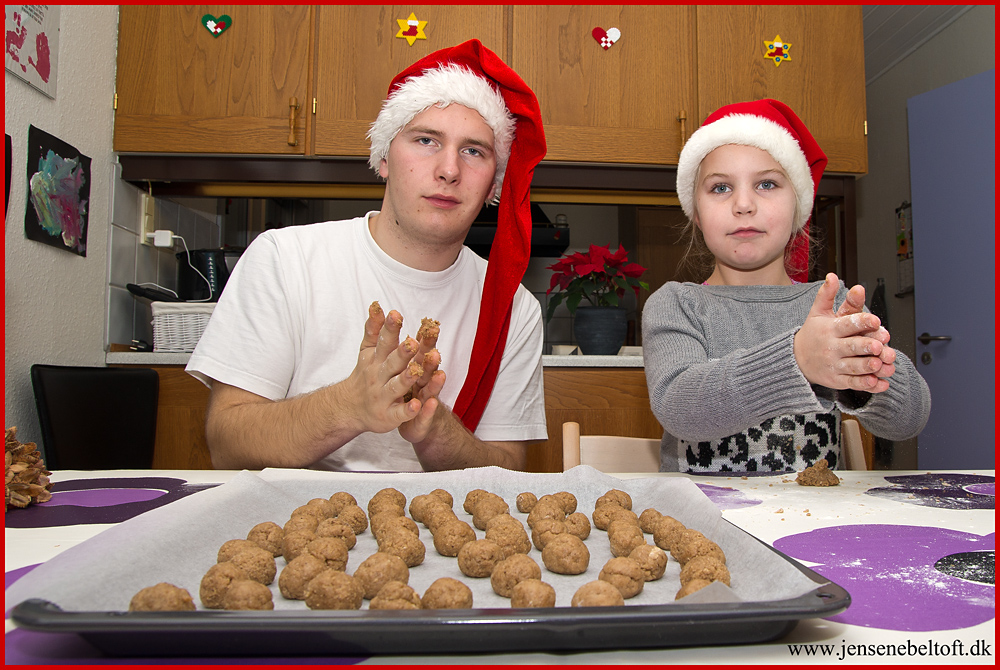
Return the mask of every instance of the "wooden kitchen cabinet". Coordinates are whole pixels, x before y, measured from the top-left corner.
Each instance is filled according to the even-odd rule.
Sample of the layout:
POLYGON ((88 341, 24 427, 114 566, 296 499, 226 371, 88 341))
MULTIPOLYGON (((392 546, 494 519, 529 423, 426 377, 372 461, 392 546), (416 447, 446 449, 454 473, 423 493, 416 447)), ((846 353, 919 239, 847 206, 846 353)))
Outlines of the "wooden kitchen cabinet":
POLYGON ((695 42, 695 8, 690 6, 518 6, 513 7, 512 53, 509 63, 535 92, 540 104, 548 148, 546 160, 659 164, 676 164, 683 141, 683 131, 696 121, 695 42), (621 38, 605 51, 593 36, 593 28, 619 29, 621 38), (686 125, 678 119, 687 116, 686 125))
POLYGON ((113 149, 120 152, 262 154, 305 154, 305 121, 309 107, 312 58, 311 41, 314 7, 281 5, 205 6, 151 5, 124 5, 119 7, 119 40, 116 89, 116 108, 113 149), (231 26, 216 37, 201 23, 206 14, 231 17, 231 26), (289 104, 294 99, 300 104, 297 110, 289 104))
POLYGON ((508 63, 506 51, 507 13, 505 7, 496 5, 402 6, 364 5, 360 6, 325 5, 316 9, 316 107, 312 148, 315 155, 338 156, 365 156, 369 154, 368 130, 380 110, 393 77, 408 66, 432 52, 476 38, 508 63), (406 39, 396 38, 399 28, 397 19, 406 20, 412 11, 417 20, 427 22, 422 30, 428 39, 416 39, 411 46, 406 39))
POLYGON ((803 120, 829 159, 828 172, 863 174, 867 172, 866 111, 862 7, 858 5, 815 6, 811 5, 700 5, 697 9, 697 83, 700 114, 693 122, 695 128, 714 110, 728 103, 766 98, 777 99, 789 105, 803 120), (790 45, 790 59, 778 65, 764 58, 765 42, 779 36, 790 45))

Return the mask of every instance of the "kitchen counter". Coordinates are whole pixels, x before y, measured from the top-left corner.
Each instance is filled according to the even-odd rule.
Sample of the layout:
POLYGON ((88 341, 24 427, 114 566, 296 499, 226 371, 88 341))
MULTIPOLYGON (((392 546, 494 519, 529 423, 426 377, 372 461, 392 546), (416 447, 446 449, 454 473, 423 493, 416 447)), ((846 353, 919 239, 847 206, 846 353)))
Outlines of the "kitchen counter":
MULTIPOLYGON (((609 355, 605 356, 581 355, 543 355, 543 367, 589 367, 612 368, 643 368, 643 360, 641 355, 609 355)), ((144 365, 149 366, 178 365, 182 366, 186 365, 190 357, 188 353, 140 352, 129 351, 125 352, 107 352, 106 357, 106 365, 144 365)))

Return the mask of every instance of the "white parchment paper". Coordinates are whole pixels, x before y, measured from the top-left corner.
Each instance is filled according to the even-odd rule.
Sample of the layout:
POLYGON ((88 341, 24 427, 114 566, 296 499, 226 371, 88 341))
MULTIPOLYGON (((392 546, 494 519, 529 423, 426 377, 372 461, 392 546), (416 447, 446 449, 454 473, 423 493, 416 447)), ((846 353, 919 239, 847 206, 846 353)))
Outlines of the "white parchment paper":
MULTIPOLYGON (((630 493, 636 515, 650 506, 705 534, 723 548, 731 575, 731 590, 725 589, 731 600, 754 601, 784 600, 804 595, 818 586, 786 560, 723 519, 718 509, 690 480, 683 478, 617 479, 584 465, 559 474, 519 473, 493 467, 438 473, 370 474, 271 469, 256 473, 243 471, 228 482, 139 515, 61 553, 28 573, 6 590, 6 609, 34 596, 48 600, 68 611, 126 611, 133 595, 142 588, 164 581, 187 589, 201 610, 198 594, 201 578, 216 561, 218 549, 227 539, 244 538, 253 526, 265 520, 283 525, 295 508, 316 497, 326 498, 339 491, 351 492, 364 510, 375 492, 392 486, 408 498, 442 487, 453 495, 458 516, 472 525, 472 517, 461 508, 468 492, 478 488, 498 494, 509 504, 511 514, 527 527, 526 516, 516 510, 516 495, 527 490, 538 496, 567 490, 578 498, 578 510, 591 517, 596 499, 613 487, 630 493)), ((410 569, 409 584, 421 595, 437 578, 445 576, 461 580, 473 590, 475 608, 510 607, 509 600, 494 593, 489 578, 469 578, 459 571, 456 559, 437 554, 429 531, 420 525, 421 538, 427 548, 425 562, 410 569)), ((574 576, 559 575, 545 570, 540 551, 533 547, 529 555, 542 567, 542 579, 555 587, 558 607, 568 606, 575 591, 585 583, 597 579, 602 567, 612 556, 606 533, 594 527, 586 543, 592 557, 587 572, 574 576)), ((625 604, 673 604, 679 607, 702 599, 695 596, 675 602, 680 567, 672 558, 663 579, 646 583, 644 590, 625 604)), ((369 530, 361 534, 349 555, 348 574, 378 548, 369 530)), ((304 602, 283 599, 276 580, 271 586, 276 610, 307 610, 304 602)), ((721 592, 713 587, 710 599, 717 602, 721 592)), ((286 564, 282 557, 276 559, 278 574, 286 564)), ((476 529, 477 538, 483 538, 486 532, 476 529)))

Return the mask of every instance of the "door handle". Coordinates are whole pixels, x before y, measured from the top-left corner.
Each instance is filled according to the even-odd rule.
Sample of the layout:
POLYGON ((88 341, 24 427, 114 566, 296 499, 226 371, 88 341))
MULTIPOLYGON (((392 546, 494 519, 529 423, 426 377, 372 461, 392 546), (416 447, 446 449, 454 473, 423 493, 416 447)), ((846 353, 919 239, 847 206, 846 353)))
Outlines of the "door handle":
POLYGON ((933 336, 926 332, 924 332, 917 338, 922 344, 926 345, 933 341, 949 341, 953 338, 950 336, 933 336))

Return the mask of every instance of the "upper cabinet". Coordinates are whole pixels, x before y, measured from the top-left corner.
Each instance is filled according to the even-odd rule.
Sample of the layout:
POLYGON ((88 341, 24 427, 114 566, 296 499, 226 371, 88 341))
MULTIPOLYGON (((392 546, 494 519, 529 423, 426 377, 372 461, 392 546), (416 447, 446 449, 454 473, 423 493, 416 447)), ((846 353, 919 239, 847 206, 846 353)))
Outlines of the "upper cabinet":
POLYGON ((514 5, 379 6, 367 5, 186 7, 121 5, 114 149, 120 152, 169 153, 280 154, 312 156, 367 156, 367 132, 396 73, 432 51, 476 37, 513 67, 535 92, 540 102, 550 161, 675 165, 684 141, 710 112, 731 102, 770 97, 785 101, 803 118, 830 159, 828 171, 859 174, 867 171, 862 17, 860 6, 686 6, 514 5), (778 37, 790 46, 780 65, 765 57, 766 47, 778 37), (409 40, 396 36, 412 13, 419 37, 409 40), (229 20, 221 34, 214 35, 205 24, 212 17, 229 20))
POLYGON ((181 152, 204 153, 305 154, 304 119, 310 92, 312 6, 232 6, 122 5, 119 9, 119 42, 117 68, 114 150, 122 152, 181 152))

